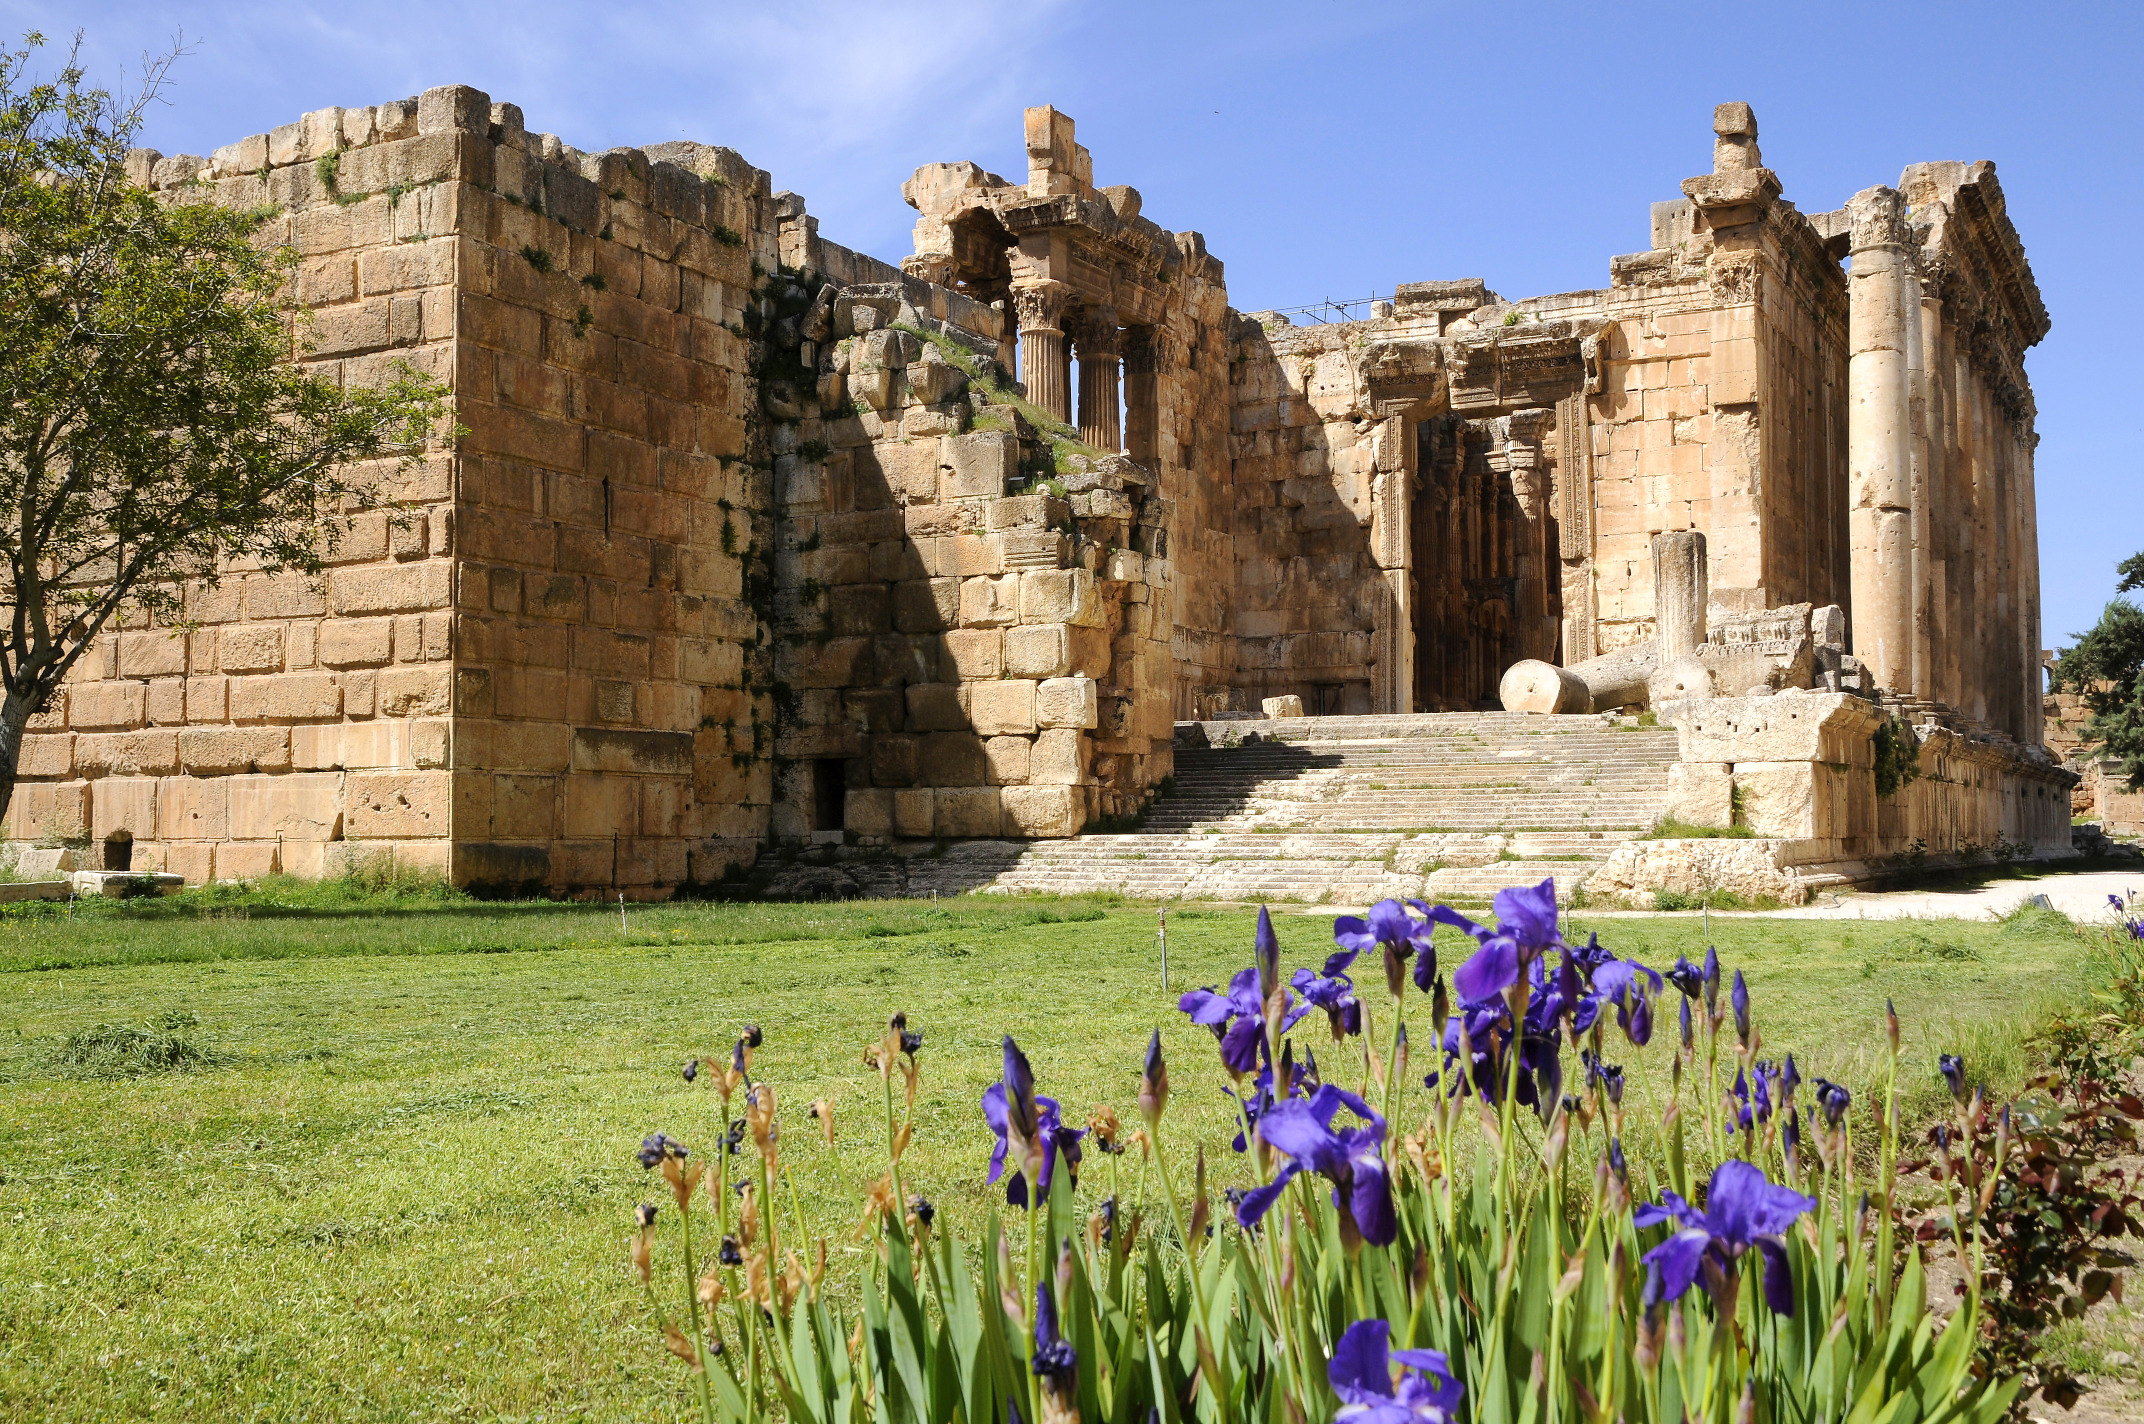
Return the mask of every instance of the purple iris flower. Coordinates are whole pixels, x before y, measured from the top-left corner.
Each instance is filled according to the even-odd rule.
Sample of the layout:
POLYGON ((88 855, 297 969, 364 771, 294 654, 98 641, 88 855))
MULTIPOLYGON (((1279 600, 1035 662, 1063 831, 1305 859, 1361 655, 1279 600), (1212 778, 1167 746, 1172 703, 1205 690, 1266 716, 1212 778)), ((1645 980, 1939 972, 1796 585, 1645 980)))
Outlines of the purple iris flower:
POLYGON ((1389 1349, 1390 1326, 1384 1319, 1367 1319, 1351 1324, 1335 1346, 1328 1373, 1329 1382, 1342 1405, 1332 1418, 1352 1424, 1454 1424, 1465 1387, 1453 1378, 1446 1354, 1432 1349, 1389 1349), (1394 1362, 1403 1368, 1396 1385, 1391 1373, 1394 1362))
POLYGON ((1361 1005, 1351 977, 1345 971, 1359 954, 1359 950, 1345 949, 1327 957, 1322 974, 1306 968, 1296 970, 1291 980, 1292 986, 1307 1004, 1323 1010, 1327 1015, 1335 1041, 1361 1033, 1362 1022, 1361 1005))
POLYGON ((1967 1079, 1962 1056, 1942 1053, 1939 1057, 1939 1072, 1949 1086, 1955 1099, 1962 1103, 1967 1097, 1967 1079))
POLYGON ((1453 983, 1463 1003, 1480 1003, 1493 999, 1520 982, 1520 978, 1545 950, 1564 946, 1558 929, 1554 882, 1552 876, 1531 887, 1513 887, 1498 891, 1491 903, 1499 924, 1493 931, 1442 905, 1429 908, 1431 920, 1457 928, 1473 937, 1480 948, 1454 975, 1453 983))
POLYGON ((1739 967, 1734 973, 1730 1000, 1739 1040, 1746 1046, 1749 1042, 1751 1029, 1750 1008, 1750 997, 1744 973, 1739 967))
MULTIPOLYGON (((1609 957, 1592 969, 1592 982, 1595 993, 1616 1006, 1618 1023, 1635 1047, 1644 1047, 1650 1038, 1652 1029, 1651 996, 1664 991, 1665 982, 1660 974, 1637 961, 1609 957)), ((1585 1031, 1574 1027, 1574 1032, 1585 1031)))
POLYGON ((1639 1206, 1634 1219, 1639 1228, 1672 1222, 1680 1228, 1641 1259, 1650 1268, 1643 1298, 1647 1305, 1679 1299, 1703 1273, 1719 1280, 1753 1246, 1763 1256, 1763 1291, 1767 1304, 1778 1314, 1791 1316, 1795 1309, 1793 1283, 1782 1236, 1799 1216, 1814 1209, 1815 1199, 1770 1182, 1759 1168, 1741 1160, 1729 1160, 1716 1170, 1707 1189, 1705 1210, 1697 1210, 1672 1191, 1664 1192, 1662 1204, 1639 1206))
POLYGON ((1238 1208, 1239 1225, 1254 1228, 1298 1173, 1308 1168, 1334 1182, 1334 1203, 1347 1214, 1364 1241, 1377 1246, 1388 1245, 1397 1235, 1389 1174, 1379 1152, 1387 1124, 1362 1098, 1332 1085, 1321 1085, 1307 1101, 1293 1099, 1273 1105, 1258 1123, 1258 1137, 1289 1158, 1269 1184, 1247 1192, 1238 1208), (1343 1105, 1366 1125, 1335 1130, 1332 1121, 1343 1105))
POLYGON ((1031 1360, 1031 1371, 1055 1391, 1064 1391, 1076 1382, 1078 1356, 1075 1347, 1060 1335, 1055 1307, 1046 1284, 1038 1281, 1035 1292, 1034 1348, 1031 1360))
POLYGON ((1837 1128, 1851 1105, 1851 1092, 1845 1087, 1820 1077, 1815 1080, 1817 1105, 1822 1112, 1828 1127, 1837 1128))
MULTIPOLYGON (((1046 1197, 1051 1187, 1056 1161, 1062 1156, 1076 1186, 1084 1130, 1068 1129, 1062 1122, 1059 1102, 1036 1093, 1029 1063, 1010 1035, 1004 1041, 1004 1079, 986 1089, 981 1100, 985 1117, 996 1138, 986 1184, 996 1184, 1004 1175, 1015 1136, 1024 1146, 1023 1151, 1040 1151, 1040 1164, 1036 1174, 1036 1191, 1046 1197)), ((1006 1201, 1015 1206, 1028 1206, 1026 1174, 1016 1165, 1006 1184, 1006 1201)))
POLYGON ((1701 991, 1703 986, 1703 971, 1684 956, 1679 955, 1675 966, 1668 971, 1666 977, 1686 998, 1696 998, 1701 991))
MULTIPOLYGON (((1265 1006, 1279 983, 1278 946, 1266 908, 1260 907, 1254 965, 1234 975, 1225 994, 1210 987, 1193 990, 1180 997, 1179 1007, 1193 1022, 1212 1029, 1220 1040, 1223 1063, 1233 1075, 1253 1072, 1268 1056, 1264 1020, 1265 1006)), ((1284 1033, 1309 1011, 1310 1004, 1295 1002, 1290 995, 1277 1032, 1284 1033)))

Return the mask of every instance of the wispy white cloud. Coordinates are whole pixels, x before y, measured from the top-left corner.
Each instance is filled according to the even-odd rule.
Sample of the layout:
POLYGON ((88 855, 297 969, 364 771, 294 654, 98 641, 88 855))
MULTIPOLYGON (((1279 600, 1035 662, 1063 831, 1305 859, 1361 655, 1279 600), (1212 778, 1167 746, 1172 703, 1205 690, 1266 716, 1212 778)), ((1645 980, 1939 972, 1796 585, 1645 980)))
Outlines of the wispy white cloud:
POLYGON ((58 38, 83 27, 95 67, 113 79, 144 50, 161 49, 182 28, 194 48, 175 73, 170 104, 152 117, 151 142, 167 151, 203 151, 326 105, 379 102, 443 83, 466 82, 521 106, 530 126, 588 150, 689 138, 733 147, 807 199, 829 237, 895 257, 905 250, 910 213, 899 201, 899 185, 919 161, 1019 154, 1019 115, 1059 60, 1064 0, 1030 0, 1018 6, 950 0, 925 6, 835 3, 586 6, 538 0, 512 7, 424 4, 319 7, 184 0, 150 9, 120 1, 0 0, 16 31, 36 25, 58 38))

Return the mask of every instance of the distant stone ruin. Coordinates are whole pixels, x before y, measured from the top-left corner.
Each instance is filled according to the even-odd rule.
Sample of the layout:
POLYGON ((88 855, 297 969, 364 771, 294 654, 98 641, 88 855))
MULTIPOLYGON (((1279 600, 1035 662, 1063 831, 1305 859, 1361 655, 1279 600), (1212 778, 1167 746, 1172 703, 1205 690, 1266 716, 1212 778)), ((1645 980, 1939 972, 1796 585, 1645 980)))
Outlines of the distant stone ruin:
POLYGON ((1990 163, 1926 163, 1816 215, 1783 201, 1747 104, 1715 111, 1713 168, 1652 209, 1649 250, 1610 259, 1607 288, 1507 302, 1477 280, 1404 283, 1365 320, 1309 324, 1234 310, 1202 235, 1157 225, 1135 188, 1101 186, 1067 115, 1027 110, 1025 178, 931 163, 907 181, 916 248, 895 267, 824 240, 804 201, 729 150, 686 142, 582 154, 473 88, 449 87, 369 109, 329 109, 202 157, 135 154, 134 176, 162 192, 277 209, 268 237, 296 248, 313 366, 362 382, 405 360, 452 383, 462 440, 391 476, 379 508, 353 514, 322 581, 233 569, 218 587, 189 590, 183 628, 138 623, 105 638, 32 728, 7 836, 125 847, 131 866, 204 879, 324 871, 378 853, 482 889, 649 895, 741 875, 770 848, 1060 839, 1137 814, 1174 770, 1178 723, 1286 715, 1653 711, 1682 730, 1671 813, 1795 842, 1804 861, 1857 862, 1996 836, 2052 854, 2067 844, 2067 782, 2041 743, 2033 403, 2022 360, 2049 323, 1990 163), (1921 787, 1877 804, 1872 747, 1891 718, 1921 728, 1921 787))

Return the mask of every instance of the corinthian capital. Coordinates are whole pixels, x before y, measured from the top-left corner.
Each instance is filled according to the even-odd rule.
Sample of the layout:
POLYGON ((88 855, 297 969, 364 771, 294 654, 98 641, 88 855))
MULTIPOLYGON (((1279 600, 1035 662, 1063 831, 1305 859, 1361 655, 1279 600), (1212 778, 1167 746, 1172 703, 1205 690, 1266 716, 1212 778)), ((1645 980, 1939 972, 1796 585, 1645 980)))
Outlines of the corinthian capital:
POLYGON ((1902 196, 1893 188, 1878 186, 1861 191, 1848 201, 1847 212, 1850 224, 1850 251, 1859 251, 1871 248, 1904 245, 1910 238, 1902 196))
POLYGON ((1062 320, 1071 297, 1071 291, 1067 283, 1046 281, 1014 285, 1011 293, 1019 328, 1024 331, 1039 330, 1063 332, 1062 320))
POLYGON ((1114 307, 1086 305, 1073 311, 1065 324, 1077 355, 1082 358, 1105 358, 1117 356, 1120 351, 1120 330, 1114 307))

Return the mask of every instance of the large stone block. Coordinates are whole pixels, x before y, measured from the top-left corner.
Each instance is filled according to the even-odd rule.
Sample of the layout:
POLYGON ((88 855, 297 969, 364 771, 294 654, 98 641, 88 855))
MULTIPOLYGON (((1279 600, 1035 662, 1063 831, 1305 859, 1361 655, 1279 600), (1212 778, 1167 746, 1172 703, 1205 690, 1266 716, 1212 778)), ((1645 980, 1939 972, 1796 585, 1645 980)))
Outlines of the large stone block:
POLYGON ((1029 780, 1035 785, 1077 785, 1088 781, 1087 758, 1087 738, 1081 730, 1063 728, 1040 731, 1035 738, 1029 780))
POLYGON ((75 764, 82 775, 93 777, 116 777, 170 774, 178 769, 178 732, 171 730, 151 730, 116 733, 84 734, 78 737, 75 748, 75 764))
POLYGON ((960 622, 967 627, 1006 627, 1020 621, 1018 575, 1008 574, 999 576, 981 576, 964 579, 960 584, 960 622))
POLYGON ((3 825, 7 839, 31 841, 74 838, 87 834, 90 826, 91 791, 89 782, 41 783, 26 782, 16 785, 3 825))
POLYGON ((217 636, 216 669, 224 673, 241 674, 282 671, 284 667, 284 628, 278 624, 255 624, 223 628, 217 636))
POLYGON ((1099 704, 1097 683, 1088 677, 1057 677, 1039 682, 1036 699, 1036 721, 1039 728, 1095 729, 1099 724, 1099 704))
POLYGON ((577 727, 573 734, 571 769, 576 772, 608 772, 653 775, 691 775, 694 765, 694 739, 692 733, 647 731, 577 727))
POLYGON ((908 730, 916 732, 933 732, 965 729, 970 726, 967 711, 961 700, 961 687, 950 684, 915 684, 905 688, 908 730))
POLYGON ((984 496, 994 498, 1003 496, 1008 483, 1018 472, 1018 443, 1012 431, 986 431, 946 437, 943 443, 941 496, 948 499, 984 496))
POLYGON ((941 787, 935 792, 933 832, 938 836, 952 838, 996 837, 1001 833, 1002 813, 1001 790, 995 787, 941 787))
POLYGON ((57 778, 67 776, 74 768, 74 735, 69 733, 31 734, 24 737, 17 767, 17 775, 24 778, 57 778))
POLYGON ((845 794, 844 826, 847 830, 863 836, 886 837, 894 834, 894 791, 890 789, 865 788, 848 790, 845 794))
POLYGON ((969 682, 999 678, 1006 670, 1004 634, 995 629, 957 629, 943 635, 945 674, 948 680, 969 682))
POLYGON ((1686 762, 1818 761, 1866 767, 1873 764, 1872 734, 1885 713, 1876 705, 1851 694, 1785 692, 1767 697, 1725 697, 1685 703, 1663 711, 1679 732, 1681 759, 1686 762))
POLYGON ((639 834, 639 779, 634 777, 578 774, 566 778, 565 834, 569 837, 598 837, 607 840, 617 835, 630 836, 639 834))
POLYGON ((286 775, 232 775, 228 780, 231 835, 240 840, 330 841, 342 838, 343 821, 341 800, 342 776, 338 773, 295 773, 286 775))
POLYGON ((320 632, 316 656, 322 665, 331 668, 381 665, 391 661, 393 620, 389 618, 333 619, 324 622, 320 632))
POLYGON ((1084 569, 1030 569, 1020 574, 1019 614, 1021 622, 1028 624, 1062 623, 1091 627, 1102 626, 1104 615, 1093 574, 1084 569))
POLYGON ((894 835, 906 838, 926 838, 934 834, 935 822, 935 791, 929 787, 897 789, 893 795, 894 835))
POLYGON ((186 642, 181 633, 158 631, 137 633, 122 633, 118 640, 118 669, 121 677, 134 678, 182 674, 186 671, 186 642))
POLYGON ((927 734, 918 740, 916 778, 917 784, 943 786, 980 786, 988 783, 988 771, 984 740, 971 731, 950 731, 927 734))
POLYGON ((922 633, 940 631, 960 622, 961 580, 951 577, 904 580, 894 585, 893 619, 895 628, 904 633, 922 633))
POLYGON ((157 780, 148 778, 113 777, 97 782, 92 800, 91 839, 101 843, 121 834, 139 842, 157 839, 157 780))
POLYGON ((506 839, 547 839, 556 833, 559 777, 538 775, 500 775, 494 777, 490 809, 490 835, 506 839))
POLYGON ((178 733, 178 758, 184 770, 197 778, 238 773, 265 773, 285 771, 292 767, 292 729, 281 727, 189 727, 178 733))
POLYGON ((1723 763, 1675 763, 1668 767, 1668 815, 1689 825, 1726 830, 1733 824, 1733 781, 1731 765, 1723 763))
POLYGON ((234 722, 328 720, 341 716, 343 691, 335 676, 324 673, 289 673, 235 679, 230 690, 230 715, 234 722))
POLYGON ((988 738, 985 748, 989 779, 994 785, 1023 785, 1029 778, 1032 743, 1027 736, 1001 735, 988 738))
POLYGON ((77 684, 68 690, 68 722, 76 729, 116 728, 138 725, 146 718, 146 686, 138 682, 96 682, 77 684))
POLYGON ((1008 628, 1004 634, 1006 672, 1015 677, 1044 679, 1060 677, 1072 670, 1072 642, 1065 624, 1039 624, 1008 628))
POLYGON ((385 717, 442 716, 452 711, 452 669, 444 664, 423 667, 400 667, 385 669, 378 674, 376 687, 378 715, 385 717))
POLYGON ((907 786, 915 781, 917 769, 917 742, 914 737, 905 735, 879 735, 872 738, 869 754, 870 778, 874 785, 885 787, 907 786))
POLYGON ((169 777, 160 782, 158 790, 158 838, 165 840, 223 840, 229 833, 227 781, 220 777, 169 777))
POLYGON ((968 690, 969 714, 974 731, 986 736, 1007 733, 1032 733, 1035 729, 1035 681, 1026 679, 1001 679, 970 684, 968 690))
POLYGON ((353 772, 348 776, 349 834, 356 841, 405 841, 423 836, 444 836, 452 824, 452 800, 455 796, 455 776, 450 772, 353 772))
POLYGON ((1076 836, 1084 826, 1086 811, 1086 796, 1079 788, 1071 786, 1007 786, 1002 792, 1004 835, 1032 838, 1058 838, 1076 836))

